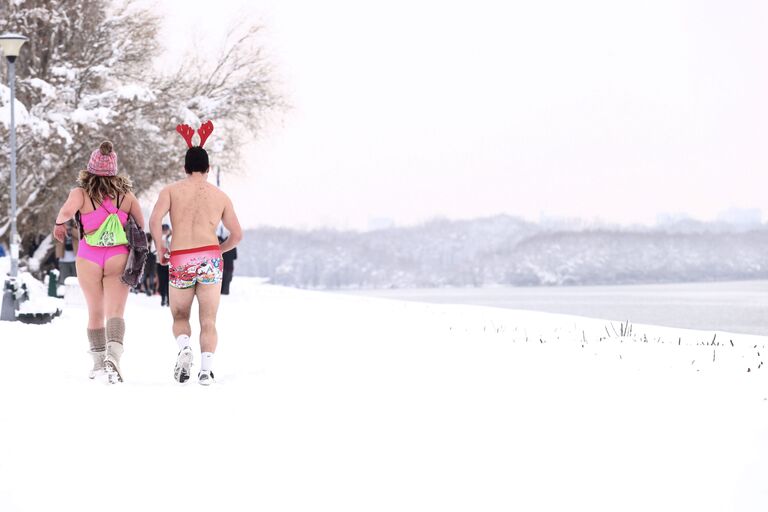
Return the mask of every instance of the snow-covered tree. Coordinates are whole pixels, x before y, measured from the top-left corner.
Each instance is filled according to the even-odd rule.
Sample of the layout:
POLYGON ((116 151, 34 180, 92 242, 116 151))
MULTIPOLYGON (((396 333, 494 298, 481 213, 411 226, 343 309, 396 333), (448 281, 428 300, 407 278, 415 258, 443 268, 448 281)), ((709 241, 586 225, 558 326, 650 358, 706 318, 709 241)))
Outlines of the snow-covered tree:
MULTIPOLYGON (((227 151, 217 157, 217 164, 236 166, 241 138, 255 135, 267 112, 282 105, 271 80, 270 67, 258 45, 258 26, 244 26, 232 31, 218 60, 208 61, 192 55, 173 70, 156 70, 151 63, 162 51, 158 38, 160 20, 151 12, 128 1, 116 7, 110 0, 0 0, 0 32, 18 32, 30 38, 17 62, 16 103, 18 162, 18 231, 26 238, 49 232, 56 211, 75 182, 78 170, 85 168, 89 154, 104 138, 114 141, 121 169, 132 177, 137 193, 175 178, 183 163, 184 147, 173 128, 182 121, 197 127, 202 120, 213 119, 217 126, 207 147, 222 139, 227 151)), ((9 168, 8 145, 4 142, 0 154, 0 239, 8 240, 9 168)), ((0 88, 0 142, 8 140, 9 120, 9 89, 4 84, 0 88)), ((7 85, 6 66, 2 65, 3 83, 7 85)))

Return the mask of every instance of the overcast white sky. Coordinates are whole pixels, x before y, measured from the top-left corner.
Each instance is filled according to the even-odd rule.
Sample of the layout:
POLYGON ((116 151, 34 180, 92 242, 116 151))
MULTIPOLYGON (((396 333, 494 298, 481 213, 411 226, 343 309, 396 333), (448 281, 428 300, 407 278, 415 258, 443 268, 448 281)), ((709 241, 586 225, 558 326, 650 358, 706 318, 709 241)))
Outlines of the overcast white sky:
POLYGON ((705 220, 730 207, 762 208, 768 199, 768 29, 768 2, 753 0, 714 1, 648 0, 427 1, 421 0, 358 1, 220 0, 211 3, 165 0, 156 5, 167 14, 166 41, 177 52, 202 32, 216 42, 233 18, 248 15, 265 24, 264 43, 277 69, 283 93, 293 106, 250 150, 245 177, 226 176, 224 184, 247 226, 266 225, 366 228, 372 218, 389 218, 402 225, 440 216, 462 218, 507 213, 538 219, 541 214, 597 218, 618 223, 653 222, 659 212, 685 212, 705 220))

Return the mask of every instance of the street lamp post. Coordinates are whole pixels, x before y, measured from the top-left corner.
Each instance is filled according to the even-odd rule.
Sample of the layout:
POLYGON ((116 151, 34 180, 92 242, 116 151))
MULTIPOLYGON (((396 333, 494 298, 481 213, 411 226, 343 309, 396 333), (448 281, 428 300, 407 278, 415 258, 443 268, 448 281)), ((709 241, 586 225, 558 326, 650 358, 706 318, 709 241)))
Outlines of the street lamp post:
MULTIPOLYGON (((216 162, 216 186, 220 188, 221 186, 221 170, 219 162, 219 155, 223 152, 224 146, 224 142, 220 139, 216 139, 213 144, 211 150, 214 155, 216 162)), ((218 227, 218 231, 217 236, 224 238, 224 228, 222 223, 220 222, 218 227)))
POLYGON ((4 283, 2 309, 0 313, 0 320, 14 321, 17 303, 18 277, 19 239, 16 226, 17 200, 16 193, 16 145, 15 122, 15 61, 19 54, 22 45, 29 39, 19 34, 5 33, 0 36, 0 47, 8 62, 8 72, 10 95, 10 162, 11 166, 10 181, 10 208, 9 212, 10 226, 10 255, 11 259, 10 278, 4 283))
POLYGON ((221 175, 220 166, 218 161, 219 155, 223 152, 224 146, 224 141, 220 139, 216 139, 213 144, 212 151, 216 159, 216 183, 217 187, 221 187, 220 173, 221 175))

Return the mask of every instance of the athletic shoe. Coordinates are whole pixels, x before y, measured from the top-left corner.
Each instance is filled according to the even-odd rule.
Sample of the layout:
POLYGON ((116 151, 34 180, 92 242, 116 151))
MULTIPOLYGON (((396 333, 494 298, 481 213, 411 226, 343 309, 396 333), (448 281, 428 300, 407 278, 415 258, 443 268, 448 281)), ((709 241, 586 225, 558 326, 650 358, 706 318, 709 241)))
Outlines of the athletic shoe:
POLYGON ((190 346, 186 346, 179 351, 174 371, 174 378, 177 382, 182 383, 186 382, 190 377, 190 369, 192 365, 193 355, 192 350, 190 346))
POLYGON ((208 370, 203 370, 198 373, 199 384, 202 385, 207 386, 215 382, 214 375, 212 371, 208 370))

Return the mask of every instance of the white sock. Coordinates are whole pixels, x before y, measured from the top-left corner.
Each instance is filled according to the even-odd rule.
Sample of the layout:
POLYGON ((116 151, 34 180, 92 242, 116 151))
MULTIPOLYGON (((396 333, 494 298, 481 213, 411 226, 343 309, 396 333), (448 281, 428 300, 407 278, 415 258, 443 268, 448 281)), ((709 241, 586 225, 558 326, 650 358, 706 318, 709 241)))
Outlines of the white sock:
POLYGON ((202 352, 201 357, 201 371, 211 371, 213 363, 214 353, 210 352, 202 352))
POLYGON ((178 345, 179 349, 180 350, 186 347, 190 346, 190 337, 187 335, 182 334, 178 336, 176 340, 178 345))

